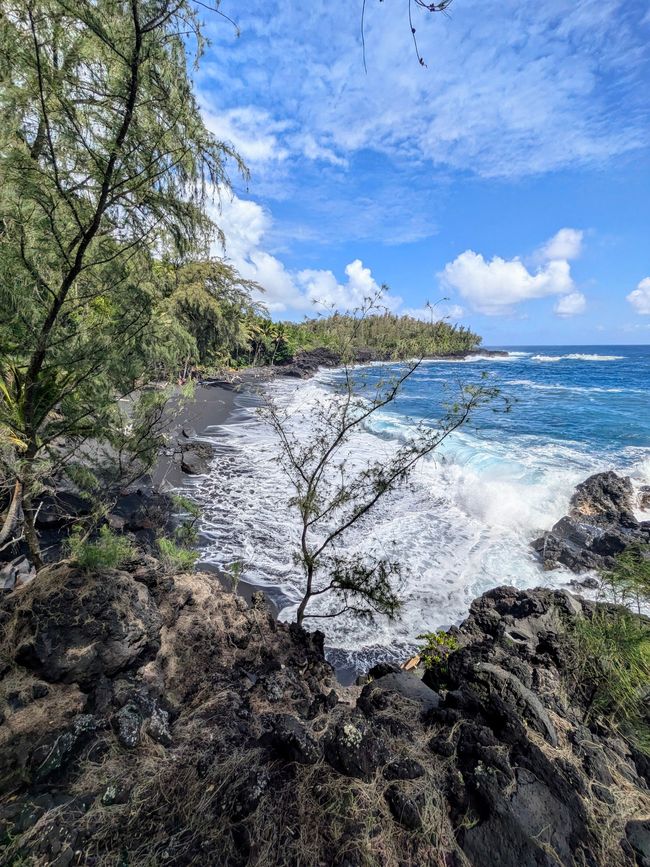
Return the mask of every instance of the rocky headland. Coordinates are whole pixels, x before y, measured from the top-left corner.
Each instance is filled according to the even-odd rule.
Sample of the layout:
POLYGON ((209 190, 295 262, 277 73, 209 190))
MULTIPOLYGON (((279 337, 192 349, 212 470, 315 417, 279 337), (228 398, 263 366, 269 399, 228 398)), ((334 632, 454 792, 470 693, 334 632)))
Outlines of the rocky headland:
POLYGON ((495 588, 474 602, 467 620, 452 632, 455 648, 441 665, 426 670, 424 677, 389 666, 378 666, 359 687, 341 688, 323 654, 322 635, 275 621, 260 594, 248 605, 204 574, 167 574, 154 559, 143 555, 121 571, 83 572, 68 562, 47 567, 33 582, 1 598, 0 611, 0 863, 15 865, 334 865, 341 867, 426 865, 644 867, 650 863, 650 765, 647 757, 614 731, 586 721, 586 698, 574 680, 573 626, 601 609, 564 591, 495 588))

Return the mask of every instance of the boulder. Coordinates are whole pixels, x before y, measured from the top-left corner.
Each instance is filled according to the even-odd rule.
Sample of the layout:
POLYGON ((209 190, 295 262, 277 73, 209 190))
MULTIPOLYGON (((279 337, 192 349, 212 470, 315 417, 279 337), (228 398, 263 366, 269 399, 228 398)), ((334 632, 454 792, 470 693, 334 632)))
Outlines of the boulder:
POLYGON ((20 555, 0 568, 0 591, 11 591, 16 587, 21 587, 31 582, 34 578, 36 574, 36 570, 29 560, 25 555, 20 555))
POLYGON ((41 570, 36 580, 18 593, 13 613, 6 628, 2 649, 19 664, 50 682, 72 682, 91 687, 101 674, 112 675, 137 663, 154 654, 159 646, 160 614, 146 586, 132 580, 128 574, 113 570, 91 575, 77 568, 62 564, 41 570))
POLYGON ((278 754, 290 761, 300 764, 315 764, 323 754, 319 745, 307 731, 304 725, 295 717, 288 714, 279 714, 269 718, 270 731, 263 737, 262 742, 271 747, 278 754))
POLYGON ((638 506, 640 510, 646 511, 650 511, 650 485, 645 485, 640 488, 638 496, 638 506))
POLYGON ((183 472, 189 475, 202 475, 208 472, 213 455, 213 448, 207 443, 196 441, 192 441, 187 444, 181 443, 181 468, 183 472))
POLYGON ((607 569, 612 566, 616 556, 631 546, 650 543, 650 522, 639 522, 634 515, 635 504, 634 491, 631 480, 610 471, 596 474, 577 486, 570 503, 569 513, 558 521, 551 530, 532 542, 532 546, 541 558, 545 568, 550 569, 562 565, 576 572, 607 569))
POLYGON ((364 687, 360 701, 362 705, 368 702, 373 692, 379 690, 397 694, 408 700, 414 704, 417 712, 427 712, 439 706, 440 702, 440 695, 430 688, 419 678, 415 675, 405 671, 399 671, 386 674, 368 684, 364 687))
POLYGON ((329 764, 344 775, 369 780, 378 769, 388 762, 389 754, 387 746, 382 738, 377 736, 370 725, 362 717, 352 718, 339 722, 326 738, 325 749, 325 757, 329 764))

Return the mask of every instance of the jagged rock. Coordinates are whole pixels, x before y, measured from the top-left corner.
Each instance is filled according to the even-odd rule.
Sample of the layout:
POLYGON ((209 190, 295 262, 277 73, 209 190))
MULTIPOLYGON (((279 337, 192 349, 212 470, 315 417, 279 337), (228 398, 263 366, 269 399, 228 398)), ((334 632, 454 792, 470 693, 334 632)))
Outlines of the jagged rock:
POLYGON ((34 776, 36 780, 41 781, 61 770, 70 759, 95 733, 101 726, 96 718, 88 714, 82 714, 75 718, 70 729, 59 735, 52 744, 45 744, 35 751, 32 757, 32 762, 34 766, 34 776))
POLYGON ((31 582, 34 578, 36 574, 36 570, 29 560, 25 555, 20 555, 0 568, 0 591, 12 591, 14 588, 23 586, 31 582))
POLYGON ((124 746, 129 749, 133 749, 140 743, 141 735, 141 729, 143 721, 139 708, 134 703, 129 703, 120 709, 114 718, 114 724, 118 740, 124 746))
POLYGON ((646 511, 650 511, 650 485, 645 485, 640 488, 638 496, 638 505, 639 509, 646 511))
POLYGON ((90 514, 92 506, 88 499, 72 491, 63 490, 40 497, 37 501, 36 527, 40 529, 50 529, 56 527, 61 527, 75 523, 80 517, 90 514))
POLYGON ((412 759, 406 758, 401 758, 392 761, 383 768, 383 777, 388 780, 415 780, 425 775, 425 768, 418 762, 412 759))
POLYGON ((611 567, 616 556, 632 545, 650 543, 650 522, 639 522, 634 515, 634 490, 630 479, 621 477, 611 471, 593 475, 577 486, 571 501, 568 515, 560 519, 548 533, 533 541, 532 546, 541 557, 545 568, 555 568, 559 565, 563 565, 577 572, 611 567))
POLYGON ((584 724, 587 695, 574 688, 567 637, 578 618, 592 616, 598 606, 563 591, 496 588, 474 602, 467 620, 452 631, 458 645, 440 666, 428 669, 423 683, 412 673, 387 670, 362 689, 337 687, 323 655, 323 636, 275 621, 260 598, 252 605, 222 590, 213 577, 197 573, 163 576, 150 564, 144 576, 138 569, 79 577, 69 566, 47 572, 29 587, 0 598, 0 777, 0 841, 0 862, 50 864, 75 852, 73 863, 91 859, 100 840, 105 861, 134 864, 144 851, 176 865, 273 863, 280 867, 301 863, 376 864, 461 867, 638 867, 647 861, 650 761, 602 724, 584 724), (15 637, 35 649, 15 655, 15 637), (39 781, 34 776, 43 765, 48 774, 39 781), (90 643, 113 648, 108 656, 90 643))
POLYGON ((386 763, 389 757, 389 752, 385 742, 375 734, 370 726, 362 718, 358 717, 337 723, 334 729, 327 738, 325 748, 325 756, 327 760, 334 768, 347 776, 369 779, 378 769, 386 763))
POLYGON ((151 714, 145 725, 146 732, 156 741, 165 746, 170 746, 172 742, 172 737, 169 724, 169 713, 156 705, 155 705, 152 709, 151 714))
POLYGON ((644 821, 634 821, 628 822, 625 829, 626 837, 635 855, 638 867, 650 867, 650 820, 644 821))
POLYGON ((101 673, 112 675, 157 651, 161 622, 160 614, 147 588, 124 573, 116 571, 91 575, 65 565, 43 569, 36 580, 21 591, 6 630, 6 645, 11 648, 15 661, 50 682, 65 681, 91 686, 101 673))
POLYGON ((315 764, 323 754, 319 745, 309 734, 299 720, 288 714, 279 714, 269 719, 270 729, 262 741, 272 747, 274 751, 289 760, 302 764, 315 764))
POLYGON ((386 798, 392 814, 397 821, 406 828, 411 831, 415 831, 422 827, 422 819, 421 812, 423 800, 422 796, 410 797, 395 784, 390 786, 386 792, 386 798))
POLYGON ((421 712, 426 712, 438 707, 440 700, 439 694, 424 684, 422 680, 415 675, 404 671, 398 671, 383 675, 365 686, 362 694, 361 705, 377 690, 396 693, 414 703, 421 712))
POLYGON ((319 367, 334 367, 340 364, 341 356, 336 352, 325 347, 312 350, 298 352, 293 360, 290 364, 280 365, 275 368, 276 375, 288 377, 303 378, 309 377, 316 373, 319 367))

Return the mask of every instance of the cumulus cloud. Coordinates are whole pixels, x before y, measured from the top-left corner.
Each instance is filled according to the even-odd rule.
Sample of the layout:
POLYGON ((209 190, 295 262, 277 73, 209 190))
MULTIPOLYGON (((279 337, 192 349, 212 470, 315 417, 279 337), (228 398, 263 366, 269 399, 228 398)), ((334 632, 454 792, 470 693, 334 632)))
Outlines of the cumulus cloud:
MULTIPOLYGON (((374 297, 380 289, 369 268, 364 266, 360 259, 353 260, 345 268, 345 280, 341 283, 330 269, 306 269, 295 271, 289 270, 277 256, 265 249, 265 240, 272 227, 272 215, 255 202, 234 196, 223 201, 213 215, 224 234, 226 255, 245 278, 257 282, 265 292, 257 294, 257 299, 263 302, 271 313, 313 312, 330 308, 348 310, 360 306, 367 297, 374 297)), ((385 293, 380 303, 393 311, 402 303, 399 297, 385 293)), ((216 248, 215 253, 222 254, 222 250, 216 248)))
POLYGON ((233 145, 245 162, 254 163, 283 162, 290 154, 281 137, 288 127, 288 123, 278 122, 265 110, 252 106, 238 107, 218 112, 203 100, 202 113, 207 127, 217 138, 233 145))
POLYGON ((561 317, 566 318, 583 313, 586 308, 586 299, 583 293, 579 292, 573 292, 560 298, 554 307, 554 312, 561 317))
POLYGON ((488 315, 495 315, 507 311, 522 301, 570 292, 574 286, 568 261, 553 259, 535 273, 530 273, 519 258, 508 260, 496 256, 487 262, 481 254, 468 249, 445 267, 441 276, 444 285, 456 290, 475 310, 488 315))
POLYGON ((439 276, 444 287, 456 291, 477 311, 487 315, 496 315, 511 311, 517 304, 529 300, 552 296, 563 296, 557 304, 555 310, 558 315, 569 316, 584 311, 586 300, 582 293, 575 291, 569 260, 578 256, 581 251, 583 234, 580 230, 564 228, 541 246, 532 258, 539 265, 531 271, 519 256, 508 260, 496 255, 487 261, 481 254, 469 249, 447 264, 439 276))
POLYGON ((627 300, 638 313, 644 315, 650 315, 650 277, 646 277, 639 282, 636 289, 627 295, 627 300))
POLYGON ((582 245, 584 234, 582 230, 571 228, 562 228, 547 242, 541 247, 538 253, 539 257, 543 260, 547 260, 562 259, 571 260, 579 257, 582 251, 582 245))

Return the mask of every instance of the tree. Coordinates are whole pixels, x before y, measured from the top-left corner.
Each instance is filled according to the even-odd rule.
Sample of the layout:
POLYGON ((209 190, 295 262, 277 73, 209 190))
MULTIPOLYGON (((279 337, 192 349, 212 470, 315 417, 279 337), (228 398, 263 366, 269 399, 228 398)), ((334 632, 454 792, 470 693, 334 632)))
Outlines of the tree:
POLYGON ((251 291, 263 291, 259 285, 240 276, 232 265, 223 259, 212 258, 204 261, 191 262, 178 265, 174 263, 162 263, 156 268, 164 287, 164 300, 161 306, 161 313, 167 314, 167 319, 184 330, 193 360, 199 364, 230 363, 243 351, 247 353, 249 349, 249 340, 244 325, 247 319, 261 315, 264 310, 263 305, 252 300, 251 291))
POLYGON ((301 626, 305 617, 335 617, 349 610, 362 617, 381 613, 393 617, 399 609, 399 596, 394 584, 401 571, 400 564, 388 558, 349 552, 346 542, 352 528, 370 519, 375 508, 388 494, 407 482, 417 463, 436 449, 479 408, 496 397, 499 391, 486 385, 459 386, 456 399, 435 428, 420 422, 412 435, 385 460, 370 460, 358 467, 349 459, 354 440, 373 417, 393 403, 407 381, 420 366, 421 360, 404 363, 398 375, 386 377, 375 367, 371 373, 351 367, 357 334, 368 312, 376 307, 378 298, 368 300, 362 309, 345 320, 356 323, 356 329, 343 331, 345 342, 339 348, 343 362, 340 386, 327 399, 291 414, 269 398, 264 413, 277 434, 280 446, 280 459, 293 491, 290 503, 299 515, 300 541, 295 557, 304 574, 304 592, 297 609, 296 622, 301 626), (306 613, 310 600, 326 594, 335 596, 339 605, 323 613, 306 613))
POLYGON ((210 191, 227 185, 225 159, 244 169, 236 154, 207 131, 192 93, 187 54, 193 38, 197 58, 203 43, 199 21, 190 0, 0 0, 0 229, 3 251, 0 263, 0 461, 11 488, 11 500, 0 535, 0 545, 12 537, 22 518, 32 557, 38 566, 40 554, 34 527, 34 497, 44 474, 64 465, 87 438, 106 439, 118 419, 117 397, 133 390, 154 353, 150 324, 158 289, 152 275, 153 251, 173 250, 181 257, 200 249, 205 254, 213 227, 202 205, 210 191))

